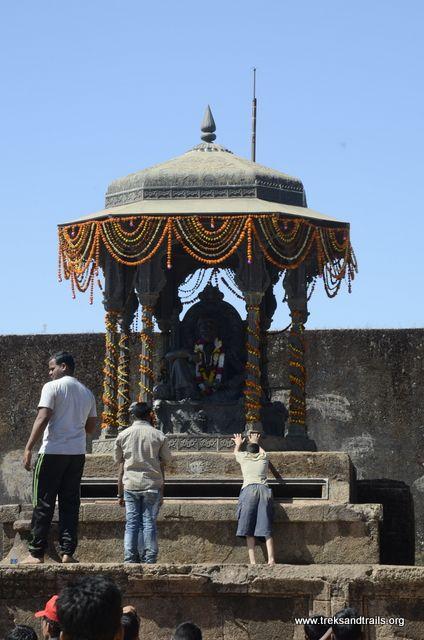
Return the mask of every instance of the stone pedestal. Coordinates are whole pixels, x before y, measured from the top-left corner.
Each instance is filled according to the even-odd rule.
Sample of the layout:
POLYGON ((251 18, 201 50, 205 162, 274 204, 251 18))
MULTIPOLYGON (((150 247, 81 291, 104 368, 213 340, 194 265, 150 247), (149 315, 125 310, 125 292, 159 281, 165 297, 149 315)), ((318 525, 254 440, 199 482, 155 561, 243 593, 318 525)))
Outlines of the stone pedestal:
MULTIPOLYGON (((269 478, 275 497, 274 536, 277 562, 294 564, 355 563, 362 561, 377 563, 379 559, 379 531, 382 514, 380 504, 353 504, 351 498, 353 470, 349 457, 345 453, 284 452, 272 451, 269 478), (306 488, 314 488, 315 494, 301 493, 306 488)), ((175 446, 171 463, 167 470, 164 504, 160 512, 158 522, 160 547, 159 562, 182 562, 243 563, 247 560, 244 540, 235 538, 237 498, 242 482, 240 468, 233 454, 225 450, 226 442, 215 437, 215 450, 198 451, 191 442, 191 450, 184 450, 184 436, 175 446)), ((80 512, 80 539, 77 556, 82 562, 122 561, 125 512, 115 499, 84 499, 80 512)), ((83 486, 109 485, 111 497, 116 495, 117 468, 111 455, 98 447, 111 447, 111 441, 97 441, 93 454, 87 456, 83 481, 83 486)), ((0 506, 0 519, 3 523, 4 551, 7 555, 17 536, 25 540, 29 537, 31 506, 0 506)), ((55 542, 57 535, 53 527, 49 555, 56 558, 55 542)))
POLYGON ((0 636, 4 637, 13 626, 13 622, 34 626, 34 611, 42 609, 51 594, 60 592, 64 585, 81 577, 105 572, 121 587, 124 602, 134 604, 141 616, 140 637, 144 640, 168 640, 177 624, 184 620, 192 620, 201 627, 204 640, 248 640, 253 638, 299 640, 304 638, 303 625, 295 623, 295 618, 316 614, 331 616, 348 604, 355 607, 361 616, 386 618, 386 624, 373 624, 365 628, 364 637, 379 640, 419 640, 423 637, 424 619, 424 567, 382 567, 370 564, 347 565, 293 566, 260 566, 204 564, 180 565, 174 563, 158 565, 118 565, 114 564, 50 565, 13 569, 9 567, 0 568, 0 636))

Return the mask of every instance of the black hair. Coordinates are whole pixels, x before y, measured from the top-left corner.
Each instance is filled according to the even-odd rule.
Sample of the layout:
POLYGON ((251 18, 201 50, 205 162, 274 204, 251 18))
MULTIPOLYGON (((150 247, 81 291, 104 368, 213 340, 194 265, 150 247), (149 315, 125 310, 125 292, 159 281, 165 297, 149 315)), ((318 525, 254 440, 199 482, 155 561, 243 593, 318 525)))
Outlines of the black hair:
POLYGON ((321 638, 331 626, 330 624, 323 621, 327 618, 321 614, 316 614, 310 618, 317 620, 313 624, 312 622, 304 624, 304 628, 305 634, 308 640, 320 640, 321 638))
POLYGON ((150 417, 151 410, 152 410, 150 405, 144 402, 133 402, 130 406, 129 411, 131 415, 138 419, 144 419, 150 417))
POLYGON ((202 633, 199 627, 191 621, 187 621, 182 623, 178 625, 174 632, 173 636, 173 640, 202 640, 202 633))
POLYGON ((79 640, 83 638, 90 638, 90 640, 113 640, 121 626, 122 606, 122 599, 121 592, 111 579, 101 576, 88 576, 68 585, 62 590, 57 601, 57 614, 64 634, 68 640, 79 640))
POLYGON ((5 636, 5 640, 38 640, 37 634, 33 628, 27 625, 16 625, 14 629, 13 629, 5 636))
POLYGON ((54 621, 49 618, 45 616, 43 618, 46 623, 48 623, 49 627, 49 635, 54 638, 59 638, 62 629, 60 624, 56 621, 54 621))
POLYGON ((353 622, 338 623, 337 619, 351 619, 358 618, 359 614, 355 608, 351 607, 346 607, 335 614, 335 620, 332 625, 334 636, 337 640, 358 640, 362 637, 361 628, 361 624, 353 622))
POLYGON ((246 452, 254 454, 256 454, 259 452, 260 448, 258 444, 257 443, 249 442, 246 446, 246 452))
POLYGON ((56 364, 60 365, 64 363, 73 375, 75 368, 75 362, 73 356, 69 352, 65 351, 61 351, 52 355, 48 360, 55 360, 56 364))
POLYGON ((121 622, 123 629, 123 640, 135 640, 139 637, 140 620, 137 614, 131 611, 123 613, 121 618, 121 622))

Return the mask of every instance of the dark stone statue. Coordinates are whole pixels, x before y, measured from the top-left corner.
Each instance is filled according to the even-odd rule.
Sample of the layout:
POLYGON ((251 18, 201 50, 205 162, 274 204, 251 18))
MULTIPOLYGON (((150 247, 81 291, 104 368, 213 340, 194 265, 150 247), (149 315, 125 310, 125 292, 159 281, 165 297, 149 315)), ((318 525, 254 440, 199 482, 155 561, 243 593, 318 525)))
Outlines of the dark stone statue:
POLYGON ((244 350, 240 339, 244 336, 243 322, 235 309, 223 300, 223 294, 215 287, 208 285, 199 297, 201 301, 192 307, 182 322, 182 334, 183 346, 167 353, 165 357, 167 365, 164 369, 166 379, 156 386, 154 392, 156 398, 177 401, 187 399, 211 403, 235 402, 242 395, 244 379, 244 350))

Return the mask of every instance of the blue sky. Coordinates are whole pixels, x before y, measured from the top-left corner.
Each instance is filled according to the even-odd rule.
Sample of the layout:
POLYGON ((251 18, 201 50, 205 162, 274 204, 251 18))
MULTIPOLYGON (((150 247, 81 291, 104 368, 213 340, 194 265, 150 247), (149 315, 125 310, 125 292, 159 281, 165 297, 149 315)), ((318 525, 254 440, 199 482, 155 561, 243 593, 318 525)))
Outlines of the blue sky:
MULTIPOLYGON (((0 56, 2 99, 0 103, 1 189, 0 213, 2 226, 0 283, 4 305, 0 320, 0 333, 74 332, 103 330, 103 314, 100 291, 91 307, 85 294, 72 301, 68 283, 57 284, 56 224, 102 208, 107 185, 113 179, 183 153, 199 141, 199 127, 206 104, 210 102, 217 125, 217 140, 239 155, 250 157, 251 67, 258 67, 258 162, 302 178, 310 207, 350 222, 360 270, 351 295, 343 288, 334 301, 317 289, 310 305, 310 328, 421 327, 423 322, 422 245, 424 228, 422 206, 424 128, 423 43, 424 4, 418 0, 403 3, 386 0, 346 2, 331 0, 313 0, 253 2, 147 2, 99 0, 64 2, 7 1, 0 4, 0 56)), ((273 327, 287 326, 287 312, 280 303, 273 327)))

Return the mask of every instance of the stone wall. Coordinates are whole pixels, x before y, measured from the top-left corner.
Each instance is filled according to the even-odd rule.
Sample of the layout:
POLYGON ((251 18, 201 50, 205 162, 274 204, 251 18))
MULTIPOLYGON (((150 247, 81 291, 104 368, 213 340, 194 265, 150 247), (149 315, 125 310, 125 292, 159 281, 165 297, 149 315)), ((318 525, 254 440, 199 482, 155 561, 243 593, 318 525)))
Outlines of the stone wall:
MULTIPOLYGON (((315 439, 319 450, 347 451, 351 457, 360 479, 370 479, 403 481, 411 487, 415 508, 417 540, 418 559, 424 555, 424 449, 423 445, 424 425, 424 330, 339 330, 307 332, 308 402, 308 417, 310 436, 315 439)), ((75 353, 79 378, 96 392, 100 407, 103 347, 103 337, 99 334, 68 335, 0 336, 0 449, 3 453, 0 464, 0 503, 28 500, 30 487, 29 476, 21 467, 21 453, 34 417, 41 386, 46 379, 46 358, 54 351, 65 348, 75 353)), ((274 399, 286 399, 288 394, 287 373, 286 335, 280 332, 272 332, 269 341, 269 370, 274 399)))
POLYGON ((111 564, 95 565, 83 564, 74 566, 46 565, 42 567, 0 568, 0 638, 13 627, 13 622, 39 627, 33 616, 34 612, 41 609, 51 595, 60 591, 67 582, 80 576, 103 573, 116 581, 124 595, 124 603, 135 605, 141 615, 141 637, 145 640, 168 640, 176 625, 189 618, 202 627, 204 640, 246 640, 257 638, 268 640, 302 640, 304 636, 302 624, 295 624, 295 618, 307 616, 311 613, 331 616, 348 604, 357 608, 360 615, 369 618, 386 618, 386 624, 369 624, 363 637, 374 640, 402 639, 407 640, 422 640, 424 627, 424 569, 420 567, 397 567, 369 565, 321 565, 299 566, 277 565, 271 568, 264 565, 249 567, 245 565, 115 565, 111 564))

